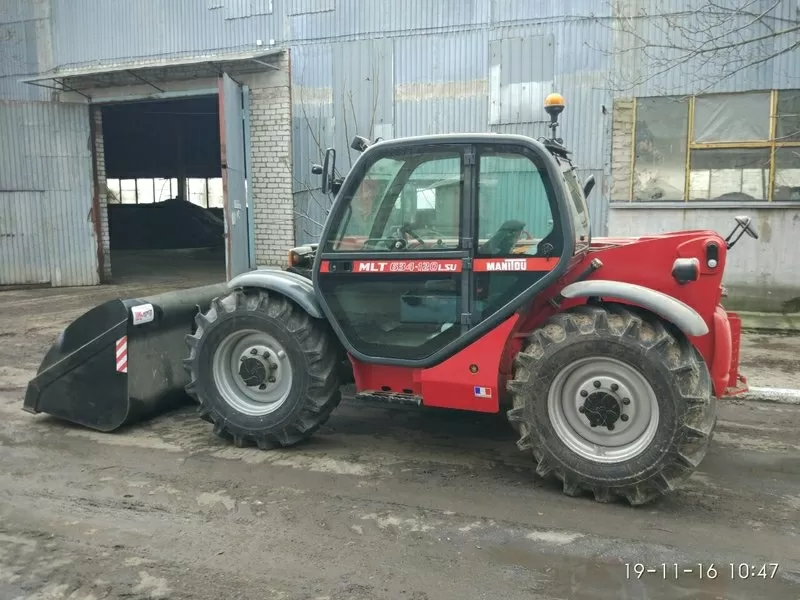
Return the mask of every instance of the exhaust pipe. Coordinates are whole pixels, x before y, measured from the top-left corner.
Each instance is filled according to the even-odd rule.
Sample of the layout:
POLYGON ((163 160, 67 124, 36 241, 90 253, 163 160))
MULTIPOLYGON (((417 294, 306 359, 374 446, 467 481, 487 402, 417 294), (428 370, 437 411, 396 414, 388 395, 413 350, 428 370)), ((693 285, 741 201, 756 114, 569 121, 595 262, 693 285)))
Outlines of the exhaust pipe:
POLYGON ((45 413, 60 419, 103 432, 110 432, 168 411, 190 401, 184 390, 189 381, 182 362, 187 354, 185 336, 194 332, 194 318, 198 310, 206 311, 214 298, 226 295, 229 290, 226 283, 168 292, 144 298, 109 301, 90 310, 71 323, 59 336, 44 358, 35 377, 28 383, 23 409, 31 413, 45 413))

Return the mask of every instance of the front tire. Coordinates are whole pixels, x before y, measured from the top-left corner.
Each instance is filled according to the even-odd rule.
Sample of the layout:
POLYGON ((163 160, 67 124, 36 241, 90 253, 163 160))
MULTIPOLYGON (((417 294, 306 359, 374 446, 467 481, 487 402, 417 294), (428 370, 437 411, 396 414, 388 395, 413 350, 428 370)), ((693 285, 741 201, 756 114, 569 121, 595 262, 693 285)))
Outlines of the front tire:
POLYGON ((682 334, 667 327, 658 317, 614 304, 599 306, 584 305, 551 317, 543 326, 532 334, 514 361, 514 376, 507 386, 514 402, 507 416, 520 434, 519 449, 533 453, 537 473, 542 477, 553 475, 562 482, 564 493, 571 496, 592 493, 596 500, 605 502, 621 496, 633 505, 642 505, 681 487, 699 465, 709 448, 716 419, 716 404, 707 367, 696 349, 682 334))
POLYGON ((191 377, 185 390, 197 400, 199 416, 214 425, 214 434, 231 439, 239 447, 254 444, 263 449, 293 445, 308 438, 326 421, 341 399, 339 365, 340 353, 326 322, 313 318, 285 297, 262 290, 236 290, 226 297, 214 300, 209 310, 196 316, 196 332, 186 337, 190 352, 184 364, 191 377))

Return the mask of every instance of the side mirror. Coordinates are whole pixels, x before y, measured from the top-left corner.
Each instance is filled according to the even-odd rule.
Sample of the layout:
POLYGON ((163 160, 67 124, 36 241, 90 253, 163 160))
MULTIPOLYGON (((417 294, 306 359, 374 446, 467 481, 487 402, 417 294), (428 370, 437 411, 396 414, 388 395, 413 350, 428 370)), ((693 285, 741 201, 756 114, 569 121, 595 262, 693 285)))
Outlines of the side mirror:
POLYGON ((584 197, 587 198, 595 186, 596 182, 594 175, 589 175, 584 183, 583 189, 584 197))
POLYGON ((751 223, 752 219, 748 216, 737 216, 733 218, 736 221, 736 225, 732 231, 725 240, 727 248, 731 250, 745 232, 753 239, 758 239, 758 233, 752 228, 751 223), (738 235, 734 238, 738 231, 738 235))
POLYGON ((330 193, 331 189, 331 184, 333 180, 333 176, 335 167, 336 153, 335 149, 331 148, 328 148, 325 153, 324 161, 321 170, 322 180, 321 189, 324 194, 330 193))
POLYGON ((369 140, 361 136, 355 136, 352 141, 350 146, 352 149, 362 153, 370 146, 369 140))
POLYGON ((735 220, 737 223, 751 238, 756 239, 759 237, 757 233, 751 226, 752 219, 748 216, 736 216, 735 220))

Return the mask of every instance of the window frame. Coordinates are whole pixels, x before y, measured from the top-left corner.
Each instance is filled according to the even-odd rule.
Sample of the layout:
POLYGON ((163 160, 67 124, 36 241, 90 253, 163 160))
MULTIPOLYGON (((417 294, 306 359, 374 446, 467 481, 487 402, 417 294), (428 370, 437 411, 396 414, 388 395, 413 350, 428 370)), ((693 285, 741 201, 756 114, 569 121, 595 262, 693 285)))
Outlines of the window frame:
MULTIPOLYGON (((800 148, 800 141, 780 141, 776 139, 779 119, 781 115, 778 114, 780 92, 800 92, 795 89, 772 89, 770 90, 750 90, 743 92, 738 92, 707 94, 699 96, 693 95, 687 97, 687 130, 685 135, 686 145, 686 159, 684 177, 683 199, 678 201, 668 200, 664 202, 685 204, 721 201, 702 199, 691 199, 691 176, 692 152, 700 150, 722 150, 726 149, 739 150, 761 149, 769 151, 769 170, 767 198, 747 201, 751 203, 767 203, 778 202, 782 204, 798 204, 792 200, 774 200, 776 177, 776 151, 785 148, 800 148), (697 98, 705 98, 715 96, 730 96, 742 94, 755 94, 769 92, 770 104, 768 138, 764 140, 708 142, 695 142, 695 110, 697 98)), ((638 103, 646 97, 634 97, 633 102, 633 123, 630 147, 630 177, 628 185, 628 202, 644 206, 652 203, 647 201, 635 200, 636 156, 636 127, 638 115, 638 103)), ((676 96, 662 96, 666 99, 676 96)))

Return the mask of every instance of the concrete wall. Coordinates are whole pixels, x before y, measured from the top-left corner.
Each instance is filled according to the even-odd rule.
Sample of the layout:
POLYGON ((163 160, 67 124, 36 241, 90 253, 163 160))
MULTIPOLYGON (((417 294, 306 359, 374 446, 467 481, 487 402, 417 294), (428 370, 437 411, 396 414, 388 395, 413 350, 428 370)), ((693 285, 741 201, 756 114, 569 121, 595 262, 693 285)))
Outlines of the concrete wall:
POLYGON ((743 214, 752 217, 754 226, 759 235, 758 241, 744 235, 730 252, 724 278, 729 294, 726 307, 741 310, 800 312, 800 271, 797 264, 797 242, 800 238, 800 206, 790 208, 748 204, 709 207, 710 203, 704 203, 699 207, 688 209, 672 207, 612 206, 610 213, 610 231, 612 235, 630 236, 686 229, 713 229, 726 236, 735 227, 734 216, 743 214))

